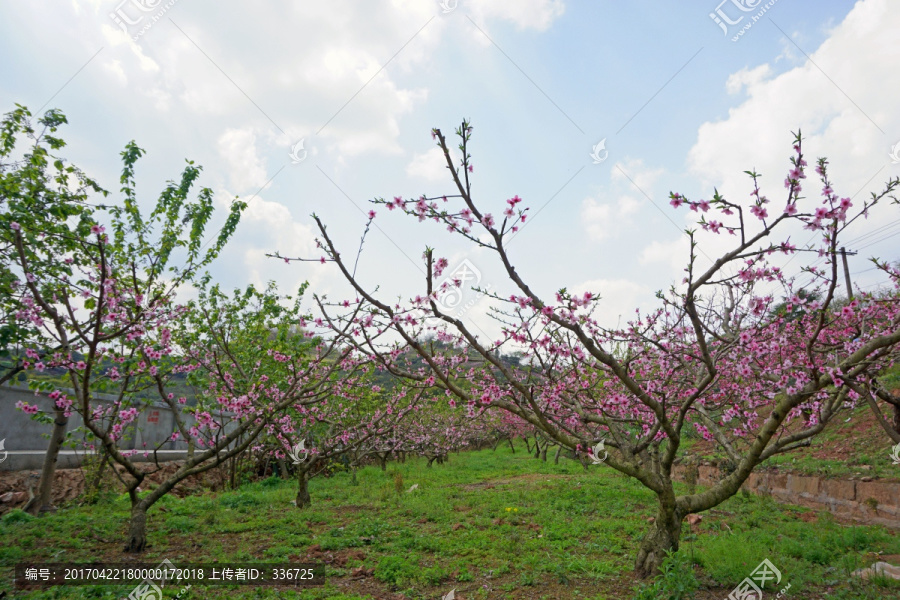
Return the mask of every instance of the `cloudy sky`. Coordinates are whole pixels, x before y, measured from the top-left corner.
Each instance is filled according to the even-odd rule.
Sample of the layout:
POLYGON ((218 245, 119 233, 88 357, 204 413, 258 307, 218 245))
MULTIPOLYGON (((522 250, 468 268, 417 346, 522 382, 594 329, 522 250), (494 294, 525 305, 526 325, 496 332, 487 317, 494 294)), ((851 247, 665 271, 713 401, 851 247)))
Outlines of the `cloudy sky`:
MULTIPOLYGON (((589 0, 350 0, 245 3, 231 0, 34 0, 0 3, 0 105, 5 113, 19 102, 35 112, 58 107, 69 116, 67 157, 118 194, 119 151, 132 139, 148 151, 139 165, 139 193, 147 207, 190 158, 204 167, 202 184, 215 190, 222 208, 237 195, 250 203, 238 233, 211 272, 228 288, 274 280, 287 291, 308 280, 313 291, 341 298, 347 293, 334 266, 266 259, 266 252, 316 258, 312 212, 320 216, 346 253, 354 253, 373 197, 438 195, 454 192, 429 132, 435 126, 450 135, 464 117, 472 121, 473 191, 478 203, 497 214, 511 195, 521 196, 533 216, 509 248, 520 273, 542 294, 564 288, 600 292, 607 323, 653 304, 653 292, 679 279, 687 257, 684 230, 697 214, 669 207, 667 193, 676 190, 693 199, 709 198, 715 186, 731 200, 749 201, 748 168, 763 174, 762 190, 779 205, 794 131, 803 129, 807 158, 830 157, 836 193, 860 201, 900 172, 900 113, 891 79, 900 63, 900 4, 895 0, 823 1, 695 0, 672 2, 589 0)), ((447 234, 443 227, 380 210, 360 263, 361 278, 390 298, 422 291, 421 253, 429 244, 454 267, 464 261, 478 272, 481 285, 502 293, 510 291, 494 257, 447 234)), ((871 288, 882 280, 866 258, 900 259, 898 206, 884 206, 846 235, 855 285, 871 288)), ((700 236, 706 254, 714 257, 729 240, 700 236)), ((481 302, 466 314, 488 332, 481 302)), ((796 232, 795 244, 809 242, 809 232, 796 232)), ((813 199, 820 186, 810 180, 808 190, 813 199)), ((785 264, 791 273, 802 261, 785 264)))

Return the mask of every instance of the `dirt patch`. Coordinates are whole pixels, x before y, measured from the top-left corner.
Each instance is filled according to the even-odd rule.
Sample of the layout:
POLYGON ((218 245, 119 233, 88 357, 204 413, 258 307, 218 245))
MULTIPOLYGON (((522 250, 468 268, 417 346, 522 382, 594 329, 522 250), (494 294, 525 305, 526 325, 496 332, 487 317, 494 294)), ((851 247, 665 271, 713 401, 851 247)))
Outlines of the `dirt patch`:
MULTIPOLYGON (((35 493, 40 479, 40 471, 2 471, 0 475, 0 496, 4 501, 0 501, 0 514, 4 514, 15 508, 21 508, 28 502, 28 490, 32 489, 35 493)), ((60 506, 75 501, 85 492, 85 472, 81 469, 56 469, 51 495, 51 501, 54 506, 60 506)), ((188 495, 223 489, 228 479, 228 470, 223 465, 200 474, 191 476, 181 482, 169 493, 180 498, 188 495)), ((159 467, 149 463, 138 463, 136 467, 147 475, 139 488, 143 491, 153 489, 173 475, 184 462, 177 461, 164 463, 159 467)), ((113 471, 107 468, 101 488, 107 490, 114 490, 116 494, 124 493, 126 488, 113 471)), ((118 464, 115 469, 125 481, 133 481, 130 475, 118 464)))
MULTIPOLYGON (((36 494, 40 478, 40 471, 5 471, 0 473, 0 497, 8 499, 0 504, 0 514, 4 514, 12 509, 24 506, 27 502, 29 497, 28 490, 31 489, 36 494)), ((71 501, 78 497, 84 490, 84 475, 80 469, 60 469, 55 472, 54 481, 52 488, 51 499, 52 504, 58 506, 71 501)))
POLYGON ((313 544, 306 549, 305 555, 297 555, 289 557, 291 562, 301 562, 322 563, 341 568, 345 567, 351 562, 360 562, 364 561, 367 555, 365 551, 357 548, 332 551, 323 551, 318 544, 313 544))
POLYGON ((500 486, 531 482, 544 483, 552 481, 550 480, 570 479, 574 477, 573 475, 557 474, 549 474, 531 473, 509 478, 493 479, 459 486, 455 485, 445 486, 446 487, 457 487, 464 490, 469 491, 488 490, 500 486))

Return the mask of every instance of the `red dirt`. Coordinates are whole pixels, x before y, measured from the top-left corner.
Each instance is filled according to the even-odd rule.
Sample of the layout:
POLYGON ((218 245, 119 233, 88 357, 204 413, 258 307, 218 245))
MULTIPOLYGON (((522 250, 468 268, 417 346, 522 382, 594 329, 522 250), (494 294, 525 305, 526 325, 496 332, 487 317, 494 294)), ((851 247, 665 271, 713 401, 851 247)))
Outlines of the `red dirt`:
MULTIPOLYGON (((25 505, 27 501, 27 490, 33 486, 35 493, 40 477, 40 471, 0 471, 0 496, 10 491, 15 496, 23 496, 19 492, 25 493, 24 499, 10 502, 0 502, 0 515, 25 505)), ((52 505, 59 506, 74 501, 83 494, 85 486, 85 475, 83 469, 56 469, 51 497, 52 505)), ((170 493, 177 497, 208 491, 215 491, 224 487, 228 474, 224 467, 219 467, 198 475, 192 476, 178 484, 170 493)), ((181 462, 163 463, 159 468, 149 463, 138 463, 138 468, 148 473, 141 486, 142 490, 152 489, 170 477, 181 466, 181 462)), ((125 492, 125 486, 108 468, 102 485, 103 489, 112 489, 119 494, 125 492)), ((128 481, 132 478, 118 465, 116 470, 128 481)))

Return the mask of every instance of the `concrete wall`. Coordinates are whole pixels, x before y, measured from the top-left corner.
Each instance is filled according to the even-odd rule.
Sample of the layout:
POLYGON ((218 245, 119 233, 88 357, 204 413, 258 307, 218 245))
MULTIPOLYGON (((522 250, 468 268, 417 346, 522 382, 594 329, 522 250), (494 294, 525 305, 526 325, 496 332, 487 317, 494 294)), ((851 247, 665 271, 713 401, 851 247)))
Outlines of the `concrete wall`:
MULTIPOLYGON (((887 481, 840 479, 784 473, 769 470, 751 473, 741 489, 760 495, 768 495, 777 500, 788 503, 831 512, 836 516, 867 524, 877 524, 900 529, 900 483, 887 481)), ((712 486, 723 476, 717 467, 700 465, 698 469, 697 485, 712 486)), ((683 482, 686 469, 682 466, 675 466, 674 476, 683 482)))
MULTIPOLYGON (((5 440, 5 449, 10 452, 11 460, 19 451, 32 456, 36 450, 42 454, 46 451, 52 426, 33 420, 31 416, 14 407, 19 400, 36 406, 43 412, 53 416, 53 401, 44 394, 37 394, 26 387, 2 386, 0 390, 0 440, 5 440)), ((175 430, 175 419, 170 408, 163 403, 155 403, 140 412, 138 418, 126 429, 127 435, 117 444, 120 449, 152 450, 162 443, 159 449, 169 451, 186 450, 187 444, 183 439, 163 443, 175 430)), ((69 420, 67 431, 72 432, 83 425, 82 417, 74 411, 69 420)), ((111 405, 115 397, 110 395, 96 394, 92 406, 111 405)), ((22 467, 19 459, 0 462, 0 470, 11 470, 35 467, 22 467)), ((182 414, 184 420, 189 428, 195 421, 191 415, 182 414)), ((73 432, 68 439, 80 441, 84 436, 73 432)), ((167 452, 167 456, 185 457, 182 453, 167 452)), ((236 424, 232 421, 226 427, 226 432, 233 430, 236 424)), ((78 456, 82 453, 80 443, 76 448, 78 456)), ((73 459, 68 456, 63 462, 71 463, 73 459)), ((29 460, 29 465, 35 461, 29 460)))

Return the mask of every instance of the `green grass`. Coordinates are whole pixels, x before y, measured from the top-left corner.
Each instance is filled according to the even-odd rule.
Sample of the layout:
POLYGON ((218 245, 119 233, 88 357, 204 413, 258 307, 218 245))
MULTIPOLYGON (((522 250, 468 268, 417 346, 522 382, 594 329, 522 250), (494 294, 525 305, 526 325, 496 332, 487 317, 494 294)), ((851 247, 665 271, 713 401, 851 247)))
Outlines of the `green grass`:
MULTIPOLYGON (((195 586, 180 598, 286 598, 352 600, 392 598, 397 592, 411 598, 437 598, 454 587, 463 598, 631 598, 635 584, 630 574, 637 546, 655 509, 655 497, 637 483, 601 465, 585 473, 580 464, 566 460, 557 466, 505 449, 452 455, 449 464, 427 468, 421 459, 390 465, 387 474, 374 467, 360 470, 356 487, 346 473, 310 482, 313 507, 299 511, 292 505, 297 483, 272 479, 247 485, 233 492, 165 499, 150 510, 148 536, 150 545, 141 562, 155 563, 167 558, 176 564, 326 561, 329 584, 301 592, 247 587, 195 586), (406 488, 418 483, 415 493, 395 493, 393 475, 399 470, 406 488)), ((885 598, 900 594, 900 588, 888 581, 850 582, 848 572, 876 561, 876 553, 900 555, 900 536, 881 527, 844 527, 823 513, 814 524, 801 520, 802 509, 776 504, 770 499, 739 495, 708 513, 695 533, 685 525, 679 554, 693 564, 703 593, 723 598, 766 557, 780 569, 791 599, 885 598)), ((12 566, 17 562, 120 562, 134 559, 121 553, 128 517, 128 500, 116 496, 93 506, 71 506, 35 520, 20 512, 7 513, 0 524, 0 591, 12 592, 12 566)), ((16 598, 125 598, 131 586, 56 587, 42 592, 17 593, 16 598)))

